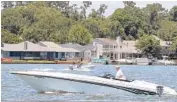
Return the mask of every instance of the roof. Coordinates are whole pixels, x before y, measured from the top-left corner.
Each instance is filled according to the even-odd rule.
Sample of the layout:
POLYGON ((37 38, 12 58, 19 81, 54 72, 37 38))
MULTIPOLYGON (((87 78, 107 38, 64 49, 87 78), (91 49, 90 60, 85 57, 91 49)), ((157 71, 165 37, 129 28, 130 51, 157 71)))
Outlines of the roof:
POLYGON ((58 44, 63 47, 68 47, 79 48, 84 47, 82 45, 70 43, 66 43, 68 44, 58 44))
POLYGON ((97 38, 92 41, 95 42, 99 43, 103 45, 110 45, 117 44, 116 40, 114 40, 106 38, 97 38))
POLYGON ((23 42, 16 44, 4 44, 4 47, 0 48, 4 51, 23 51, 38 52, 79 52, 78 50, 70 48, 63 48, 59 46, 54 46, 52 45, 56 43, 48 42, 43 43, 41 42, 37 44, 27 41, 25 41, 23 42), (26 48, 28 49, 25 49, 25 45, 26 43, 26 48), (49 48, 50 43, 52 46, 50 47, 49 48))
POLYGON ((58 44, 62 47, 67 48, 72 48, 77 50, 82 51, 85 49, 84 46, 78 44, 68 43, 66 44, 58 44))
POLYGON ((68 46, 68 48, 60 46, 57 44, 53 42, 47 41, 42 41, 38 43, 42 46, 45 46, 49 48, 54 51, 59 52, 81 52, 78 50, 73 48, 69 48, 68 46))
POLYGON ((89 44, 84 46, 85 50, 87 49, 88 50, 97 50, 94 48, 96 48, 93 44, 89 44))
POLYGON ((40 41, 38 44, 42 46, 49 47, 54 47, 52 48, 61 47, 59 45, 53 42, 49 41, 40 41))
POLYGON ((46 52, 51 52, 51 50, 46 47, 41 46, 37 44, 34 44, 34 43, 27 41, 22 42, 17 44, 8 44, 4 43, 4 45, 1 49, 4 51, 27 51, 34 52, 38 51, 43 52, 48 51, 46 52), (25 47, 25 43, 26 45, 26 50, 25 47))

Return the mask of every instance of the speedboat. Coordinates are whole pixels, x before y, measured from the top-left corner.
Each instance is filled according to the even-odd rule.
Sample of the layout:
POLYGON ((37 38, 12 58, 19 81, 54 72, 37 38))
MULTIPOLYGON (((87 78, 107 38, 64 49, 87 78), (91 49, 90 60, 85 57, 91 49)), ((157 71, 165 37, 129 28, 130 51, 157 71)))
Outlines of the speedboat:
POLYGON ((80 65, 71 65, 67 68, 62 70, 69 70, 82 71, 90 71, 96 66, 90 63, 87 64, 85 64, 78 66, 80 65))
POLYGON ((94 68, 96 66, 94 65, 90 62, 81 66, 83 68, 94 68))
POLYGON ((26 71, 13 71, 15 72, 11 72, 11 74, 14 74, 19 77, 23 80, 27 82, 30 86, 39 92, 55 92, 59 91, 63 92, 82 93, 95 94, 99 93, 104 94, 118 94, 119 91, 117 90, 122 90, 137 94, 154 95, 158 94, 157 88, 160 87, 162 88, 161 92, 163 92, 162 95, 177 95, 177 92, 173 89, 165 86, 147 82, 146 81, 136 80, 118 80, 113 78, 115 77, 105 76, 95 76, 81 75, 68 73, 54 72, 26 71))

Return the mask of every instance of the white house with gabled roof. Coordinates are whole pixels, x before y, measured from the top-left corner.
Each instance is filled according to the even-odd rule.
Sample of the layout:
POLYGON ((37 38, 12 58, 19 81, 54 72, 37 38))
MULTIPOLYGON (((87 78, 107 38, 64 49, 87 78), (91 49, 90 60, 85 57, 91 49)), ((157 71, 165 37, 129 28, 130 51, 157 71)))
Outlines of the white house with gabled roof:
POLYGON ((17 44, 3 44, 3 46, 1 48, 2 53, 3 57, 15 59, 43 59, 52 60, 64 58, 71 58, 75 57, 75 52, 76 53, 78 52, 79 54, 79 51, 71 48, 65 48, 61 47, 56 44, 56 45, 58 46, 52 46, 55 45, 55 43, 51 42, 41 42, 37 44, 27 41, 25 41, 17 44), (71 55, 67 56, 67 53, 74 53, 73 55, 71 55), (61 54, 64 53, 63 55, 61 54))
POLYGON ((52 50, 56 52, 53 54, 53 55, 55 59, 60 59, 64 58, 68 59, 72 59, 76 57, 80 57, 79 56, 80 51, 76 49, 69 47, 68 48, 64 47, 61 46, 53 42, 47 41, 40 41, 38 44, 41 46, 47 47, 52 50))

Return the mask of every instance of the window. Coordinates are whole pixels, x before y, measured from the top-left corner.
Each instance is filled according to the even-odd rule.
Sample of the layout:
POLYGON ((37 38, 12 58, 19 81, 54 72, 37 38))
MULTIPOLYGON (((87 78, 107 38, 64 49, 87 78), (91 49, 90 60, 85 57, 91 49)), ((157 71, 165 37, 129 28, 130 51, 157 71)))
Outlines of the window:
POLYGON ((40 57, 40 52, 33 52, 34 57, 40 57))
POLYGON ((75 55, 77 57, 79 57, 79 52, 76 52, 75 55))
POLYGON ((55 58, 58 58, 58 52, 55 52, 55 58))
POLYGON ((21 52, 10 52, 10 57, 20 57, 21 56, 21 52))
POLYGON ((65 56, 65 53, 63 51, 61 54, 62 58, 66 57, 65 56))
POLYGON ((103 48, 109 48, 109 45, 104 45, 103 48))
POLYGON ((24 55, 26 57, 32 57, 33 56, 32 52, 25 52, 24 55))
POLYGON ((66 55, 67 58, 71 58, 74 57, 74 53, 72 52, 67 52, 66 55))

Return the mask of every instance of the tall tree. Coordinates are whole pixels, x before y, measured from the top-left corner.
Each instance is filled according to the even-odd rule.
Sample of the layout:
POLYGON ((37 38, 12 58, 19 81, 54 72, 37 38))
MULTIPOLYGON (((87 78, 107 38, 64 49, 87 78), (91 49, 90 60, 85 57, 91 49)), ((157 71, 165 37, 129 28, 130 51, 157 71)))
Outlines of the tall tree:
POLYGON ((23 40, 19 38, 21 37, 20 36, 16 35, 15 35, 11 33, 7 30, 3 30, 2 28, 1 37, 1 43, 8 43, 12 44, 21 42, 23 40))
MULTIPOLYGON (((171 50, 175 51, 176 53, 177 54, 177 36, 175 38, 173 38, 172 45, 171 45, 171 50)), ((177 55, 176 56, 177 56, 177 55)))
POLYGON ((91 9, 91 14, 90 12, 89 17, 96 18, 98 17, 98 14, 96 10, 95 9, 91 9))
POLYGON ((159 23, 160 21, 163 17, 164 12, 166 12, 165 9, 166 8, 163 8, 161 4, 157 3, 152 3, 154 4, 147 4, 147 6, 143 9, 145 13, 147 16, 147 22, 153 27, 150 27, 154 30, 158 30, 160 27, 159 23))
POLYGON ((81 20, 82 18, 86 19, 86 11, 88 7, 90 7, 91 4, 92 6, 92 2, 90 1, 83 1, 83 6, 79 7, 81 8, 81 20))
POLYGON ((56 8, 62 12, 65 16, 69 18, 69 15, 71 7, 69 4, 69 1, 46 1, 46 2, 50 8, 51 7, 52 7, 56 8))
POLYGON ((70 18, 76 21, 79 21, 80 19, 80 14, 78 10, 79 10, 79 9, 76 4, 73 4, 72 9, 70 14, 70 18))
POLYGON ((132 1, 123 1, 125 7, 135 7, 136 3, 132 1))
POLYGON ((172 20, 175 21, 177 21, 177 6, 174 6, 170 11, 170 15, 172 16, 172 20))
POLYGON ((104 16, 103 15, 108 7, 107 5, 103 4, 101 4, 99 10, 98 8, 97 12, 99 15, 99 16, 103 18, 104 16))
MULTIPOLYGON (((139 29, 144 27, 146 23, 145 20, 143 13, 140 8, 135 7, 131 8, 127 7, 123 9, 118 9, 112 14, 110 18, 112 22, 116 22, 116 21, 120 22, 121 25, 124 29, 125 35, 126 33, 127 39, 131 38, 130 39, 133 37, 134 38, 138 38, 138 33, 139 29)), ((122 37, 125 38, 125 37, 126 36, 122 37)))
POLYGON ((70 41, 74 43, 77 43, 83 45, 90 43, 92 40, 92 36, 86 28, 85 29, 82 25, 76 24, 78 25, 73 25, 69 32, 70 41))
POLYGON ((166 41, 172 41, 175 36, 176 38, 177 34, 177 23, 172 21, 170 21, 164 20, 160 22, 160 26, 161 26, 157 32, 158 36, 162 39, 166 41))

